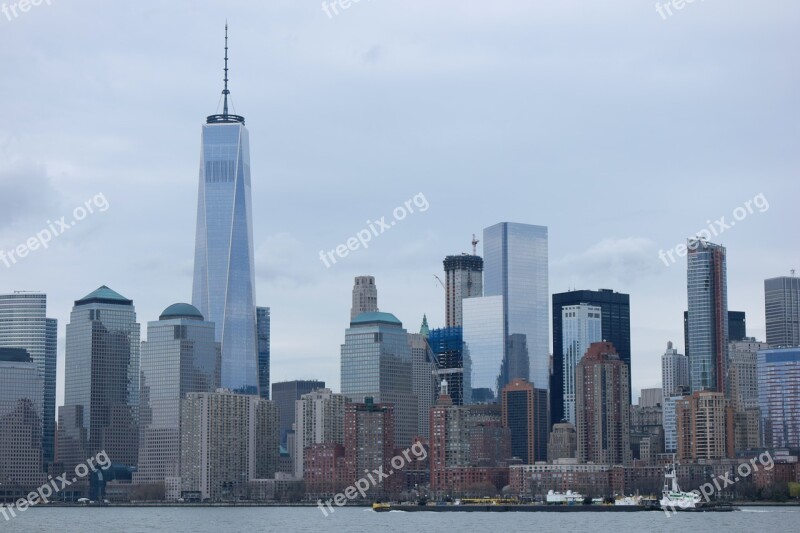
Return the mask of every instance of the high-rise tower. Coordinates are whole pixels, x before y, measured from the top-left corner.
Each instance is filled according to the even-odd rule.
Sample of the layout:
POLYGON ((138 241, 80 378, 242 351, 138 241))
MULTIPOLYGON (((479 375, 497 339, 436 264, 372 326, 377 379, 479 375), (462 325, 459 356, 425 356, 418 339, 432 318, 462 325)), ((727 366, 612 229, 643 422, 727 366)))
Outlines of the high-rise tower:
POLYGON ((378 312, 378 306, 377 300, 378 298, 377 288, 374 276, 357 276, 354 281, 354 285, 352 295, 351 320, 355 319, 358 315, 368 312, 378 312))
POLYGON ((223 388, 246 394, 257 394, 259 379, 257 345, 251 190, 249 147, 249 136, 244 117, 229 113, 227 24, 226 26, 223 113, 208 116, 206 124, 202 128, 202 144, 199 180, 197 225, 192 303, 207 320, 216 324, 216 340, 222 344, 221 384, 223 388))
POLYGON ((443 261, 446 280, 445 285, 446 297, 446 327, 455 327, 462 326, 462 300, 466 298, 483 296, 483 259, 476 255, 461 254, 461 255, 447 256, 443 261))

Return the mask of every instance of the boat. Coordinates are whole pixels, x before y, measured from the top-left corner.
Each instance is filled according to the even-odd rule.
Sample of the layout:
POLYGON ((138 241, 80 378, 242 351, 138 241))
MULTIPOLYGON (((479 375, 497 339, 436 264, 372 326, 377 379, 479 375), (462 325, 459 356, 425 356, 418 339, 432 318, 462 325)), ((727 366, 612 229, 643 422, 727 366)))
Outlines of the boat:
POLYGON ((623 496, 617 497, 614 501, 614 505, 621 506, 638 506, 643 505, 643 497, 636 495, 638 496, 623 496))
POLYGON ((387 503, 386 503, 377 502, 372 504, 372 510, 377 512, 381 512, 390 511, 391 509, 391 505, 387 503))
POLYGON ((569 490, 565 493, 557 492, 550 490, 546 497, 546 503, 549 505, 571 505, 582 504, 584 500, 584 496, 576 492, 569 490))
POLYGON ((702 498, 697 492, 683 492, 678 485, 677 477, 674 464, 665 466, 665 479, 660 502, 661 509, 665 511, 687 510, 698 509, 701 505, 702 498))

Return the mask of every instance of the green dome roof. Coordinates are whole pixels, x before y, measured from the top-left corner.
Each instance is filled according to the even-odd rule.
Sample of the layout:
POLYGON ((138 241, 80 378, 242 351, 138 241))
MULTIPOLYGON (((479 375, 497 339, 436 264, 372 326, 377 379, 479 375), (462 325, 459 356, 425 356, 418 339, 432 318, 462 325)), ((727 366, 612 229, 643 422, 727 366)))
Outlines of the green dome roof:
POLYGON ((204 320, 203 316, 197 308, 189 304, 183 303, 178 303, 171 305, 163 311, 158 320, 163 320, 178 319, 182 318, 196 320, 204 320))
POLYGON ((76 306, 94 303, 121 305, 132 306, 133 302, 108 287, 104 285, 79 300, 75 301, 76 306))
POLYGON ((351 326, 353 325, 375 323, 385 323, 402 326, 402 322, 397 317, 390 313, 380 312, 366 312, 360 314, 351 321, 351 326))

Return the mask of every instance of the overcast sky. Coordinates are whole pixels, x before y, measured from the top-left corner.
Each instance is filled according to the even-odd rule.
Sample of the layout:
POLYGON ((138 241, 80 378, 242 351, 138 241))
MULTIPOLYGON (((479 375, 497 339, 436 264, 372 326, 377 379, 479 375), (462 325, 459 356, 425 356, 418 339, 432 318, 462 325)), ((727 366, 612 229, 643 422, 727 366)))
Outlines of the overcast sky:
POLYGON ((749 335, 764 338, 763 281, 798 267, 799 187, 800 4, 795 1, 712 0, 691 3, 663 19, 652 1, 363 0, 329 18, 317 0, 127 2, 52 0, 24 11, 0 13, 0 249, 7 252, 100 193, 109 203, 9 268, 0 262, 0 291, 41 290, 49 295, 49 315, 59 319, 59 370, 63 369, 64 329, 74 300, 105 284, 134 301, 143 332, 168 304, 191 299, 201 123, 219 109, 224 22, 230 21, 231 89, 236 112, 245 116, 250 134, 258 304, 272 307, 272 381, 318 377, 338 391, 340 348, 348 322, 353 276, 367 274, 377 277, 380 310, 394 313, 413 332, 426 312, 432 328, 444 325, 444 292, 435 280, 445 255, 470 251, 471 235, 501 220, 549 226, 550 291, 609 288, 631 294, 634 390, 660 385, 660 357, 670 339, 683 349, 682 313, 686 306, 686 259, 667 267, 658 256, 723 216, 729 225, 736 209, 761 194, 766 200, 714 240, 727 246, 729 308, 747 312, 749 335), (327 269, 318 253, 333 248, 421 192, 430 205, 327 269))

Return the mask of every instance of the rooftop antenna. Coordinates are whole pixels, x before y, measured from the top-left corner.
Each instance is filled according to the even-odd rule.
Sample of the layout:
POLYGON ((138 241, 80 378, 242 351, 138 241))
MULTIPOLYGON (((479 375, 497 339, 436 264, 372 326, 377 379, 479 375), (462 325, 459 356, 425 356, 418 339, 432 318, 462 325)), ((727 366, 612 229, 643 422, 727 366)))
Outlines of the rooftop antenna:
POLYGON ((224 95, 223 116, 228 117, 228 96, 230 93, 228 86, 228 24, 226 20, 225 29, 225 46, 224 69, 224 88, 222 94, 224 95))
POLYGON ((477 254, 477 244, 481 241, 477 240, 477 239, 475 234, 473 234, 472 238, 473 256, 476 256, 477 254))

